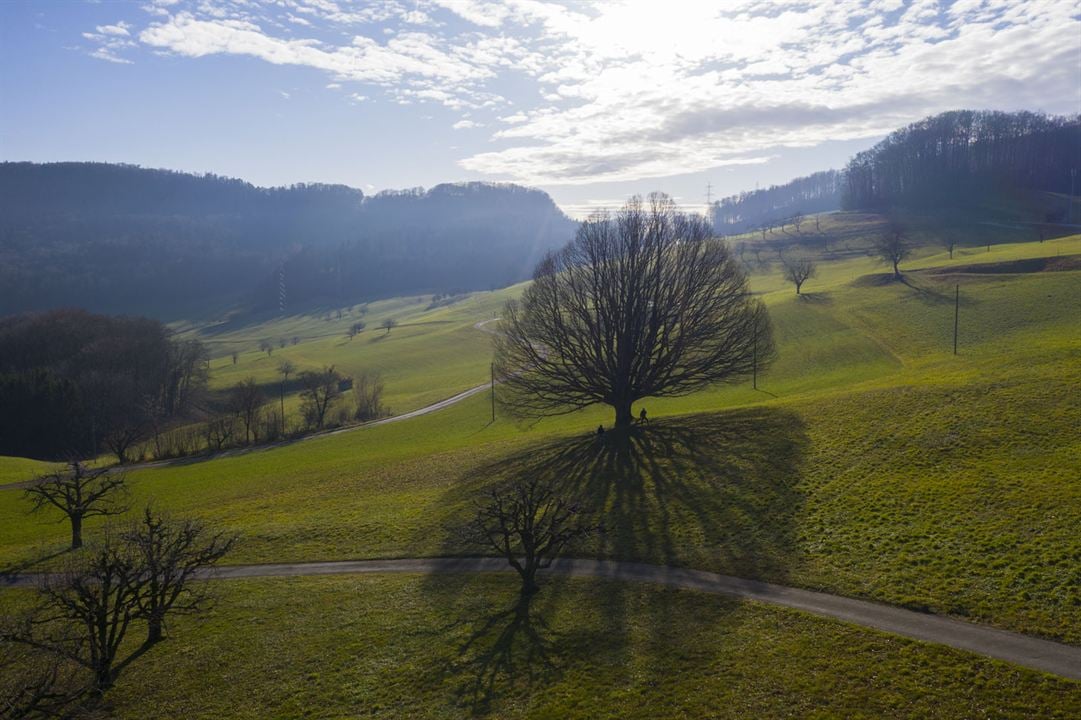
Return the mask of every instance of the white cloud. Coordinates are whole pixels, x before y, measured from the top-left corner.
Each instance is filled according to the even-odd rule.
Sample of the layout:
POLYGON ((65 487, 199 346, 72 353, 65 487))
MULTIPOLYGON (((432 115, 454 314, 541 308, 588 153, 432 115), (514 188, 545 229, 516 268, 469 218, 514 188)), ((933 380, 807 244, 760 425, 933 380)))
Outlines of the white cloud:
POLYGON ((135 42, 179 56, 243 55, 274 64, 314 68, 329 75, 328 89, 350 85, 349 101, 383 100, 405 106, 430 103, 475 114, 452 125, 457 129, 488 127, 493 149, 463 157, 461 167, 474 173, 532 183, 565 184, 631 180, 765 161, 785 148, 876 136, 927 114, 958 107, 1078 111, 1079 24, 1074 0, 959 0, 951 4, 934 0, 838 0, 830 4, 779 0, 729 0, 719 4, 685 0, 607 0, 602 3, 557 2, 553 0, 379 0, 361 4, 334 0, 186 0, 151 0, 151 22, 139 31, 123 22, 87 33, 95 57, 123 63, 135 42))
POLYGON ((133 64, 133 61, 113 54, 107 49, 103 48, 98 48, 91 51, 89 55, 94 58, 117 64, 133 64))
POLYGON ((130 35, 129 31, 132 26, 124 21, 120 21, 112 25, 96 26, 97 33, 104 35, 119 36, 126 37, 130 35))
POLYGON ((499 117, 499 121, 508 124, 518 124, 528 120, 528 116, 520 111, 511 115, 499 117))
POLYGON ((470 129, 485 127, 482 123, 478 123, 472 120, 467 119, 463 119, 454 123, 451 127, 455 130, 470 129))

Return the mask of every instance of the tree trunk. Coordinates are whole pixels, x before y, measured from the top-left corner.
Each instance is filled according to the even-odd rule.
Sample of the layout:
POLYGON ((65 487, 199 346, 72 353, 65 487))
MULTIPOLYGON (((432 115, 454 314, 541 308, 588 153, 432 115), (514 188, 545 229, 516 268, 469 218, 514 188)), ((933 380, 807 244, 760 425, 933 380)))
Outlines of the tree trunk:
POLYGON ((111 664, 97 668, 94 673, 95 677, 95 689, 99 692, 103 692, 112 687, 114 680, 111 664))
POLYGON ((152 613, 148 619, 148 631, 146 643, 148 645, 156 643, 163 639, 163 625, 162 618, 156 613, 152 613))
POLYGON ((536 593, 540 589, 535 580, 536 571, 536 567, 526 567, 521 573, 522 582, 521 593, 522 597, 527 597, 536 593))
POLYGON ((616 414, 615 423, 615 428, 624 428, 629 427, 633 424, 632 405, 631 401, 618 402, 614 405, 616 414))
POLYGON ((81 535, 82 521, 82 516, 70 516, 71 526, 71 548, 76 549, 81 548, 83 544, 81 535))
POLYGON ((895 275, 895 279, 901 279, 901 274, 899 270, 898 263, 899 262, 895 261, 894 260, 893 265, 895 275))

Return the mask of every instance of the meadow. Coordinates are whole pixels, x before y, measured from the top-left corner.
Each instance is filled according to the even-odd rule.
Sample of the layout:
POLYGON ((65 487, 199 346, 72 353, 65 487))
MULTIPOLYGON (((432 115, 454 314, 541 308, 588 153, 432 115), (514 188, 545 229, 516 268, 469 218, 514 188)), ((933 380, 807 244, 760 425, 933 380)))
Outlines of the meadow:
MULTIPOLYGON (((779 356, 753 389, 747 381, 678 398, 644 400, 653 421, 621 441, 597 441, 592 432, 611 412, 597 407, 566 417, 527 423, 502 411, 492 424, 484 393, 432 415, 217 459, 130 470, 134 507, 148 501, 179 515, 196 515, 243 535, 229 563, 474 554, 455 534, 482 488, 504 477, 550 472, 605 517, 606 533, 575 553, 688 566, 883 601, 1081 644, 1081 434, 1077 390, 1081 385, 1081 235, 1057 240, 959 248, 951 261, 940 247, 925 245, 904 266, 906 282, 894 282, 861 250, 822 261, 800 297, 780 278, 778 263, 753 265, 752 288, 769 305, 779 356), (959 355, 953 355, 954 290, 960 288, 959 355)), ((318 718, 356 714, 450 717, 477 710, 505 716, 737 716, 741 715, 995 717, 1073 716, 1081 705, 1081 686, 951 651, 776 609, 657 588, 590 581, 551 581, 538 598, 538 621, 553 631, 559 674, 527 674, 529 643, 503 659, 517 664, 492 683, 501 694, 482 707, 462 698, 461 664, 494 662, 469 636, 511 605, 512 583, 506 578, 361 577, 223 582, 213 615, 179 621, 160 662, 139 662, 111 696, 119 716, 145 716, 145 698, 163 716, 267 716, 269 708, 319 707, 318 718), (207 671, 221 676, 212 695, 199 687, 207 671), (530 696, 526 677, 546 691, 530 696)), ((408 298, 368 307, 368 326, 392 312, 402 325, 345 339, 349 316, 275 320, 262 327, 213 331, 222 342, 253 343, 234 367, 228 353, 214 359, 215 384, 248 374, 270 383, 278 360, 383 369, 395 412, 445 397, 487 378, 490 339, 473 325, 496 316, 510 289, 431 309, 408 298), (305 332, 307 339, 265 356, 256 339, 305 332)), ((0 567, 41 567, 64 546, 67 528, 50 515, 29 515, 20 492, 0 490, 0 567)), ((0 479, 18 482, 40 467, 26 460, 1 458, 0 479)), ((829 218, 859 236, 868 218, 829 218)))
POLYGON ((527 608, 518 604, 515 580, 507 575, 400 575, 231 581, 219 587, 216 606, 203 616, 178 618, 170 627, 171 636, 125 670, 100 714, 116 718, 149 719, 402 717, 444 719, 483 715, 504 718, 723 718, 778 717, 1074 718, 1081 709, 1081 694, 1076 683, 974 656, 788 610, 655 586, 591 580, 553 580, 527 608))

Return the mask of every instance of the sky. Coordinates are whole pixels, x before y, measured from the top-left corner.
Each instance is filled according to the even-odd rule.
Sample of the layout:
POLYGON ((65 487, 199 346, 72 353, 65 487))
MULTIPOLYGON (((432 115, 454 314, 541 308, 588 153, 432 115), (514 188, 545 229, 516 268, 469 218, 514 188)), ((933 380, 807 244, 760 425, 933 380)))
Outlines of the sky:
POLYGON ((966 0, 706 1, 392 0, 141 0, 135 1, 0 0, 0 159, 33 161, 96 160, 234 176, 262 185, 320 182, 345 183, 368 192, 468 180, 516 182, 545 189, 567 213, 581 218, 594 208, 619 206, 631 194, 663 190, 690 209, 707 200, 843 165, 849 157, 909 122, 950 109, 1036 110, 1057 114, 1081 112, 1081 6, 1073 0, 966 0))

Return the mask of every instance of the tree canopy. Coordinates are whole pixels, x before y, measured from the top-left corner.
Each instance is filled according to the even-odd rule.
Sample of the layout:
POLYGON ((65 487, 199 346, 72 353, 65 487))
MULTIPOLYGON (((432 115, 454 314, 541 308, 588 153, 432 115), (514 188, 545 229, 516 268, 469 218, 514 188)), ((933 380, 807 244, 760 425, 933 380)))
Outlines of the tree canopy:
POLYGON ((767 313, 761 303, 750 296, 744 274, 723 243, 713 238, 707 219, 678 212, 668 195, 654 194, 645 201, 635 197, 614 215, 598 214, 581 225, 575 239, 566 248, 543 259, 520 301, 509 301, 503 312, 502 332, 496 339, 496 369, 503 381, 502 401, 521 414, 536 416, 562 413, 596 403, 608 404, 615 409, 617 427, 631 424, 631 405, 641 398, 689 394, 712 383, 737 379, 768 359, 772 345, 767 313))

